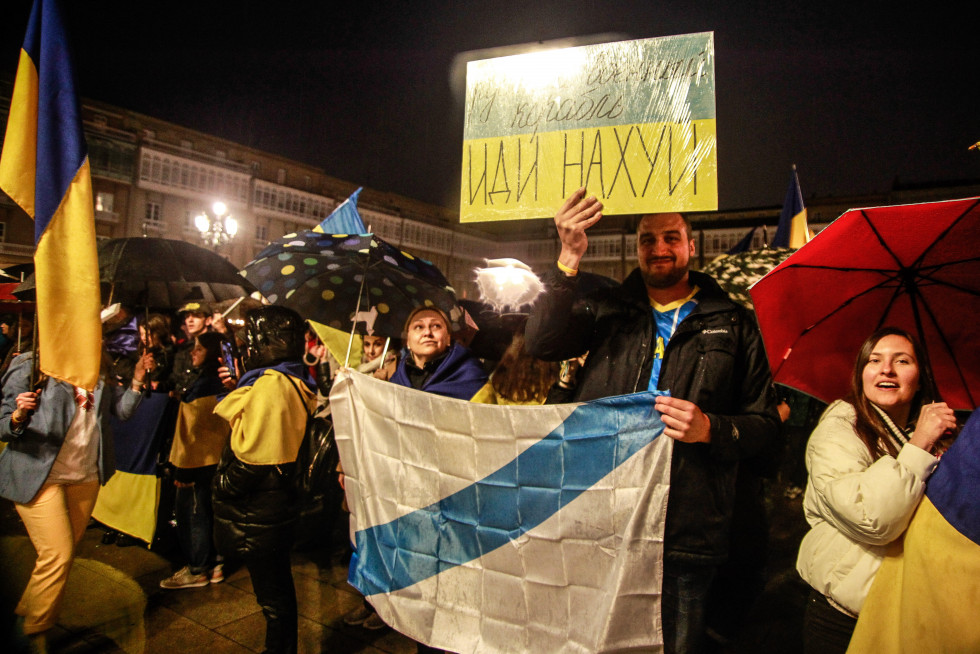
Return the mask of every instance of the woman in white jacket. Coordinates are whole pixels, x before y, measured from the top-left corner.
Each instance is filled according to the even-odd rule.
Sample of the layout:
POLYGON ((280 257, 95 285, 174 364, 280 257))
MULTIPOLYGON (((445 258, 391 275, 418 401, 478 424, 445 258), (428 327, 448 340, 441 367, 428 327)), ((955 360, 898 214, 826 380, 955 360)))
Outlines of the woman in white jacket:
POLYGON ((859 613, 884 554, 906 528, 924 492, 926 480, 939 462, 933 452, 939 438, 956 428, 954 412, 938 398, 931 373, 913 336, 902 330, 886 326, 868 337, 861 346, 852 376, 851 391, 846 401, 836 401, 827 408, 810 438, 805 456, 809 477, 804 502, 805 517, 812 528, 802 541, 796 568, 813 589, 807 605, 804 626, 804 652, 845 652, 859 613))

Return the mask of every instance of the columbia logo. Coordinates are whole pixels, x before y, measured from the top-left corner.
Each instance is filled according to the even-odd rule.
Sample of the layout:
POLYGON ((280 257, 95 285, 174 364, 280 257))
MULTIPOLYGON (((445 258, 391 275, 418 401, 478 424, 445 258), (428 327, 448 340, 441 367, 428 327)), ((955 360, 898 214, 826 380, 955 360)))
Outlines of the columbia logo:
POLYGON ((717 334, 727 334, 729 330, 722 328, 718 329, 705 329, 700 332, 704 335, 717 334))

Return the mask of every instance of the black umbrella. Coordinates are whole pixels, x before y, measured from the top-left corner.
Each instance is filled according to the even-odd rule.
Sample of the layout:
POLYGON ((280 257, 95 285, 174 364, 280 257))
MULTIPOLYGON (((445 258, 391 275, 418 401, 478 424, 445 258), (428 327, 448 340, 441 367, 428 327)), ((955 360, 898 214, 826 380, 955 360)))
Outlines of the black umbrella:
POLYGON ((255 291, 252 284, 239 275, 235 266, 216 253, 184 241, 159 238, 138 237, 108 240, 100 244, 98 254, 101 282, 109 286, 109 302, 121 302, 159 308, 175 308, 188 299, 196 299, 211 303, 249 295, 255 291))
MULTIPOLYGON (((157 308, 177 308, 187 300, 198 300, 210 303, 247 296, 256 291, 252 284, 240 276, 235 266, 216 253, 184 241, 150 237, 136 237, 106 240, 98 245, 98 259, 103 302, 107 304, 118 302, 134 305, 157 308)), ((34 279, 32 275, 14 291, 18 297, 30 297, 34 288, 34 279)))
POLYGON ((270 302, 292 308, 306 318, 343 331, 351 330, 353 321, 365 324, 365 333, 400 338, 404 321, 417 306, 435 306, 443 310, 456 325, 461 315, 452 287, 434 264, 399 249, 372 234, 352 235, 332 235, 313 232, 288 235, 270 244, 242 272, 270 302))

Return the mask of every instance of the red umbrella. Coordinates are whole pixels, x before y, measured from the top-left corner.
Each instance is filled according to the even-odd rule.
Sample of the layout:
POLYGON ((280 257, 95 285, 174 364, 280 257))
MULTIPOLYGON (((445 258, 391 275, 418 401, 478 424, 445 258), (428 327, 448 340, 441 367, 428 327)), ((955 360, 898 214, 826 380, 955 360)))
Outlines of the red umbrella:
POLYGON ((857 351, 864 338, 880 326, 894 325, 916 334, 925 347, 943 399, 956 409, 974 409, 980 396, 980 328, 980 197, 966 200, 849 210, 750 289, 775 380, 829 402, 846 394, 857 351))

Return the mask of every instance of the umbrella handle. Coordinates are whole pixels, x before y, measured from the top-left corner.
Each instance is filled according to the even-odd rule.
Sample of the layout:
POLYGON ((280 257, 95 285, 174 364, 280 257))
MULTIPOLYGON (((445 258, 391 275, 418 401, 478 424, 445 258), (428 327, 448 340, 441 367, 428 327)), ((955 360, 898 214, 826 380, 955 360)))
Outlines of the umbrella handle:
POLYGON ((365 274, 362 275, 362 279, 355 308, 354 318, 352 321, 351 335, 348 342, 348 346, 345 360, 344 367, 349 367, 353 340, 356 328, 356 318, 360 311, 360 305, 367 276, 366 271, 367 266, 365 266, 365 274))
POLYGON ((220 318, 223 320, 236 308, 237 308, 245 298, 244 296, 236 300, 225 312, 221 314, 220 318))

